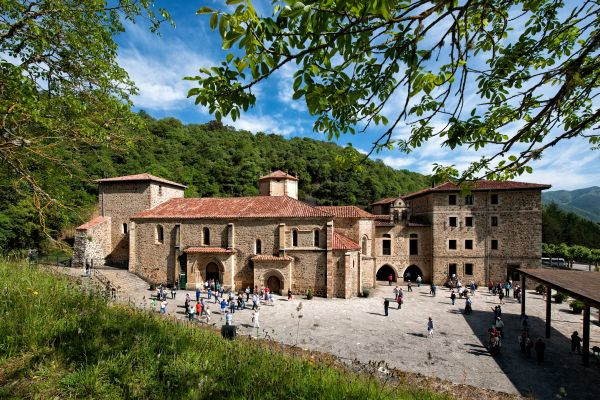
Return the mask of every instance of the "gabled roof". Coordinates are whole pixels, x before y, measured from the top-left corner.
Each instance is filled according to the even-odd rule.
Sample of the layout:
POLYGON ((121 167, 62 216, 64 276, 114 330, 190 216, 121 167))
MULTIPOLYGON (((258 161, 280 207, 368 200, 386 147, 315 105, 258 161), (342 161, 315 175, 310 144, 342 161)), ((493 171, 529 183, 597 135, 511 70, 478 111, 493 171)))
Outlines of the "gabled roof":
POLYGON ((102 223, 103 222, 108 220, 108 218, 103 216, 98 216, 87 222, 77 227, 76 230, 82 231, 87 230, 102 223))
POLYGON ((255 196, 253 197, 219 198, 177 198, 169 200, 152 209, 145 210, 134 215, 131 219, 216 219, 225 218, 229 219, 236 218, 323 218, 332 219, 333 215, 324 211, 320 210, 305 203, 287 196, 255 196))
POLYGON ((334 231, 333 235, 332 246, 332 250, 360 250, 361 246, 349 238, 334 231))
POLYGON ((389 204, 397 200, 399 198, 384 198, 370 204, 373 205, 380 205, 389 204))
POLYGON ((171 181, 146 173, 131 175, 116 177, 99 179, 94 182, 100 183, 125 182, 136 181, 152 181, 183 188, 185 188, 188 186, 175 182, 171 181))
POLYGON ((235 252, 233 250, 219 247, 189 247, 184 250, 185 253, 197 253, 218 254, 224 254, 231 253, 235 252))
MULTIPOLYGON (((497 191, 520 190, 543 190, 551 188, 551 185, 511 181, 502 181, 480 180, 473 182, 466 182, 463 184, 472 191, 497 191)), ((442 184, 405 195, 401 198, 406 199, 411 198, 430 193, 441 192, 456 192, 461 190, 460 186, 451 182, 447 182, 442 184)))
POLYGON ((376 216, 361 209, 361 208, 354 206, 317 206, 316 208, 323 211, 333 215, 337 218, 355 218, 372 219, 376 218, 376 216))
POLYGON ((276 171, 270 173, 270 174, 260 177, 259 180, 272 179, 285 179, 298 180, 298 178, 280 170, 276 170, 276 171))

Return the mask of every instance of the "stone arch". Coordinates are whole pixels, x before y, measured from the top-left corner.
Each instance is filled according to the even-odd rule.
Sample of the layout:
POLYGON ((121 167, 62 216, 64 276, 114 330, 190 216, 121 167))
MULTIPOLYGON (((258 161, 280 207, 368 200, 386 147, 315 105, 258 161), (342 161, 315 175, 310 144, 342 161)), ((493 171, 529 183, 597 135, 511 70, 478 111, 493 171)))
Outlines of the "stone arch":
POLYGON ((418 266, 415 264, 411 264, 404 269, 403 274, 402 276, 404 281, 412 280, 411 281, 411 282, 415 282, 416 278, 420 275, 423 280, 424 280, 423 270, 418 266))
POLYGON ((390 264, 383 264, 377 269, 376 276, 376 280, 379 281, 383 281, 387 282, 390 272, 392 275, 392 281, 396 282, 398 279, 398 272, 396 268, 392 265, 390 264))
POLYGON ((208 259, 202 270, 202 275, 203 281, 213 279, 218 280, 222 285, 224 281, 224 277, 225 269, 222 263, 216 259, 208 259))
POLYGON ((285 279, 282 273, 275 269, 270 269, 264 273, 263 278, 263 285, 270 288, 270 290, 274 290, 273 293, 281 295, 286 287, 287 287, 285 279), (278 282, 278 288, 271 287, 275 284, 272 278, 277 278, 278 282))

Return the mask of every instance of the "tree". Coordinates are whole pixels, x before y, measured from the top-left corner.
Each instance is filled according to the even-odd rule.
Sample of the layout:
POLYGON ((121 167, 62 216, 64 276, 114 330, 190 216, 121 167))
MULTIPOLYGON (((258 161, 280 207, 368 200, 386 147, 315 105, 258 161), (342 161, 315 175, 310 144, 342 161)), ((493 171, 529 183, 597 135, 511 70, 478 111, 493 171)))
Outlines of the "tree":
POLYGON ((17 190, 32 190, 36 208, 41 211, 58 200, 46 191, 52 186, 41 187, 38 179, 44 175, 45 168, 57 164, 67 172, 73 167, 69 163, 69 151, 63 158, 50 151, 55 146, 64 146, 74 153, 81 144, 98 144, 121 145, 129 140, 140 120, 130 110, 130 95, 135 94, 135 87, 125 71, 117 63, 117 47, 113 37, 124 30, 123 20, 127 20, 133 23, 137 17, 143 17, 149 22, 151 30, 155 31, 163 21, 171 19, 163 8, 155 12, 153 0, 5 0, 0 3, 0 174, 12 176, 17 190))
POLYGON ((258 16, 251 1, 227 0, 228 5, 238 5, 233 12, 201 8, 198 14, 210 14, 210 28, 219 30, 225 51, 237 46, 241 51, 232 51, 219 66, 200 70, 200 75, 187 78, 199 84, 188 93, 219 119, 229 114, 234 120, 255 103, 254 87, 285 66, 296 69, 292 86, 295 100, 304 99, 310 114, 316 116, 313 129, 328 133, 330 139, 346 133, 364 132, 374 125, 385 125, 384 131, 374 143, 371 152, 394 146, 407 153, 438 136, 446 147, 467 146, 473 150, 490 149, 491 153, 480 157, 461 173, 453 166, 435 165, 435 172, 441 177, 508 179, 532 170, 528 163, 562 140, 584 136, 594 149, 600 142, 599 134, 589 131, 600 121, 600 110, 592 102, 598 94, 599 68, 600 23, 596 16, 600 11, 600 3, 593 1, 566 2, 559 0, 471 0, 460 1, 418 0, 319 0, 274 2, 273 16, 258 16), (396 135, 404 125, 411 127, 408 136, 396 135))

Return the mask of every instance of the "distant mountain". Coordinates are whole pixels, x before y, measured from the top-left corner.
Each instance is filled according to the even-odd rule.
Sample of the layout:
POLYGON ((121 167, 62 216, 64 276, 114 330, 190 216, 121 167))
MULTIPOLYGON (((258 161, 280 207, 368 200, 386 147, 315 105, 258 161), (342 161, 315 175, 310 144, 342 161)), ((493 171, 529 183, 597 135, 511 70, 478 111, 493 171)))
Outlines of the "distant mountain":
POLYGON ((542 200, 543 204, 547 205, 553 202, 557 204, 562 210, 568 211, 595 222, 600 222, 600 187, 597 186, 569 191, 565 190, 542 192, 542 200))

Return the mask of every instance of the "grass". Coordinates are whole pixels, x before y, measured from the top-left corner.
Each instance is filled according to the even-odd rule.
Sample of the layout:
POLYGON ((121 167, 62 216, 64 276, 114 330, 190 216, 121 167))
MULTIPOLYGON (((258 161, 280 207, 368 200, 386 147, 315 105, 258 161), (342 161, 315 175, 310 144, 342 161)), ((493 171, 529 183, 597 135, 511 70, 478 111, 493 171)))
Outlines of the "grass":
POLYGON ((377 377, 361 375, 325 364, 317 363, 306 357, 294 357, 249 340, 227 341, 211 330, 193 328, 173 320, 123 306, 108 306, 100 295, 84 294, 75 280, 38 268, 0 262, 0 398, 74 398, 117 399, 121 398, 166 399, 191 398, 238 399, 447 399, 447 396, 408 386, 382 385, 377 377))

